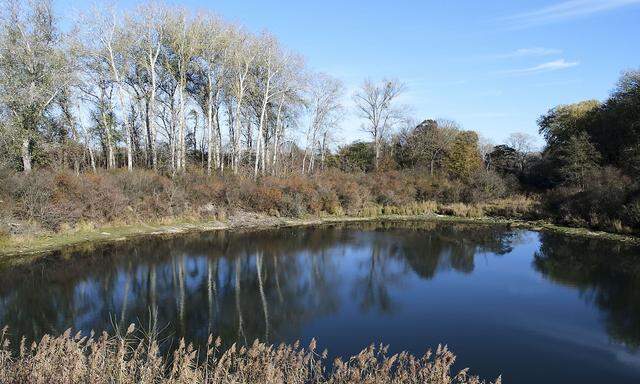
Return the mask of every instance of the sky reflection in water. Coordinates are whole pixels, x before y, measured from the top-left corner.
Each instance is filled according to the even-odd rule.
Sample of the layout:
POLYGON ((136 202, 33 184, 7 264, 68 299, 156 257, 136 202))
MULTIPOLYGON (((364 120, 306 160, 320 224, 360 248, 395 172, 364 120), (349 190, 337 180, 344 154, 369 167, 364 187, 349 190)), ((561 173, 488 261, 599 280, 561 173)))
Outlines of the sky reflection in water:
POLYGON ((236 233, 219 232, 187 235, 169 239, 154 238, 52 255, 32 266, 0 270, 0 323, 9 325, 12 334, 36 338, 45 333, 59 333, 69 327, 82 330, 112 330, 116 324, 125 327, 131 322, 146 325, 154 317, 168 338, 183 337, 196 344, 205 342, 209 333, 219 335, 227 342, 250 342, 256 338, 273 342, 317 339, 333 356, 354 354, 369 343, 389 343, 393 351, 405 349, 418 353, 444 342, 459 356, 459 367, 471 366, 472 372, 491 379, 502 373, 505 382, 638 382, 640 376, 640 262, 638 249, 607 241, 565 237, 555 234, 464 224, 422 223, 355 224, 236 233))

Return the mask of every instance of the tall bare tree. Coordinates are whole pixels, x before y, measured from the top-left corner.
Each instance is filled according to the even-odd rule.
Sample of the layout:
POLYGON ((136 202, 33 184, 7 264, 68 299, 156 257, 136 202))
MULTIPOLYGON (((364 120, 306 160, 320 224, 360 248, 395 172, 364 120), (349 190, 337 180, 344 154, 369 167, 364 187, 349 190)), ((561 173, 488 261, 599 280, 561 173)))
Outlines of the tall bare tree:
POLYGON ((229 52, 229 93, 235 106, 234 108, 229 108, 230 114, 230 120, 234 123, 230 127, 231 154, 232 168, 234 173, 238 173, 240 161, 240 142, 242 118, 242 111, 249 85, 249 79, 250 73, 253 63, 257 56, 255 39, 249 33, 237 28, 233 28, 230 32, 230 38, 233 39, 234 49, 229 52))
POLYGON ((117 95, 123 124, 126 147, 127 168, 130 172, 133 168, 132 124, 129 120, 129 109, 130 95, 126 88, 126 72, 131 61, 131 54, 130 50, 133 44, 134 37, 129 29, 123 28, 122 21, 122 17, 113 9, 105 13, 103 10, 96 9, 91 20, 86 21, 92 25, 92 38, 99 42, 96 52, 99 55, 108 63, 112 80, 115 86, 117 95))
POLYGON ((321 72, 310 81, 309 98, 307 107, 310 119, 306 134, 306 148, 303 159, 302 166, 302 172, 312 172, 315 166, 315 154, 316 148, 320 147, 325 148, 321 144, 320 139, 324 142, 330 130, 336 128, 343 109, 341 102, 343 97, 344 89, 341 82, 321 72))
POLYGON ((381 149, 383 140, 392 128, 402 121, 403 115, 403 110, 394 104, 405 89, 404 85, 398 81, 385 79, 379 83, 375 83, 367 78, 353 97, 359 117, 366 120, 363 129, 372 136, 375 154, 375 168, 378 169, 381 155, 381 149))
POLYGON ((131 30, 137 36, 136 45, 133 49, 134 60, 143 70, 137 73, 138 81, 144 94, 145 125, 149 164, 154 170, 158 170, 158 159, 157 148, 158 134, 156 104, 158 85, 158 67, 165 31, 164 21, 169 11, 165 8, 154 3, 145 3, 138 8, 133 16, 129 18, 126 28, 131 30))

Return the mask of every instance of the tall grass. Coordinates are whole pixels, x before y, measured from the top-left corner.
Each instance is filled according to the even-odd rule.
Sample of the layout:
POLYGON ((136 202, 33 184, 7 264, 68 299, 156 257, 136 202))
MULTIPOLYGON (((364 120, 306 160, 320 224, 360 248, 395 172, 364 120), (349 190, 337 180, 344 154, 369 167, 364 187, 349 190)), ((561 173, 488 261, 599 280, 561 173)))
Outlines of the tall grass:
POLYGON ((171 356, 163 356, 156 338, 145 335, 139 336, 132 324, 125 333, 118 336, 111 336, 103 332, 102 336, 74 334, 69 330, 57 337, 47 336, 27 347, 23 341, 14 354, 6 336, 6 327, 0 334, 0 382, 4 384, 47 384, 51 383, 134 384, 254 383, 266 384, 285 383, 289 384, 304 383, 356 383, 379 384, 385 383, 464 384, 478 384, 484 382, 463 370, 452 376, 451 371, 456 357, 445 347, 439 346, 434 354, 429 351, 420 358, 406 352, 390 355, 384 346, 371 346, 346 360, 336 359, 330 369, 327 360, 327 352, 318 353, 314 339, 306 349, 297 344, 273 346, 258 342, 247 348, 234 345, 225 351, 220 350, 221 341, 210 336, 205 351, 199 352, 181 340, 171 356))

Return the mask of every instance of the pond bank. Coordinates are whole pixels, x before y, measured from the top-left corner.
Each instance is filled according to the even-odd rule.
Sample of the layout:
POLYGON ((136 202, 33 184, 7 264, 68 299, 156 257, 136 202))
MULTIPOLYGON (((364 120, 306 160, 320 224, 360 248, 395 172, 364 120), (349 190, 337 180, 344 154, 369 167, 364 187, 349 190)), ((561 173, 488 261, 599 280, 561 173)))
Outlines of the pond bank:
POLYGON ((640 237, 589 230, 585 228, 576 228, 564 227, 542 221, 528 221, 496 217, 469 218, 436 214, 414 215, 381 215, 362 217, 336 216, 298 218, 286 218, 243 212, 232 216, 223 221, 200 221, 178 220, 167 223, 142 223, 131 225, 107 226, 84 230, 79 230, 30 236, 10 237, 0 240, 0 266, 23 264, 33 260, 46 253, 84 244, 96 244, 123 241, 142 236, 167 235, 175 235, 183 233, 222 230, 260 229, 284 227, 305 226, 339 223, 379 221, 431 221, 505 225, 510 227, 537 230, 548 230, 572 236, 599 238, 640 244, 640 237))

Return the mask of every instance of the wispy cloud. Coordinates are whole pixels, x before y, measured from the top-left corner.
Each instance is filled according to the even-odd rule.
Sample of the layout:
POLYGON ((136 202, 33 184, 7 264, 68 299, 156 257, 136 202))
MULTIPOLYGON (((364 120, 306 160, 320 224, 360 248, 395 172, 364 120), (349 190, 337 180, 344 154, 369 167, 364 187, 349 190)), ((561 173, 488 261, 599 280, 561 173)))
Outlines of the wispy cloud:
POLYGON ((564 59, 560 59, 540 64, 532 67, 516 69, 500 71, 495 73, 503 75, 529 75, 560 70, 570 68, 579 65, 578 61, 569 62, 564 59))
POLYGON ((636 4, 640 4, 640 0, 569 0, 535 10, 500 18, 499 21, 506 23, 506 27, 517 29, 558 22, 591 15, 619 8, 636 4))
POLYGON ((568 80, 562 80, 558 81, 542 82, 533 84, 533 86, 538 87, 556 87, 566 85, 577 84, 582 83, 582 79, 572 79, 568 80))
POLYGON ((517 49, 511 52, 487 56, 488 58, 497 59, 507 59, 527 57, 538 57, 554 55, 562 53, 562 50, 549 48, 539 47, 533 47, 531 48, 523 48, 517 49))

